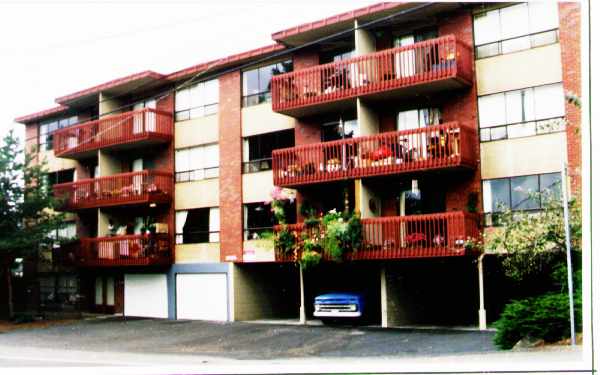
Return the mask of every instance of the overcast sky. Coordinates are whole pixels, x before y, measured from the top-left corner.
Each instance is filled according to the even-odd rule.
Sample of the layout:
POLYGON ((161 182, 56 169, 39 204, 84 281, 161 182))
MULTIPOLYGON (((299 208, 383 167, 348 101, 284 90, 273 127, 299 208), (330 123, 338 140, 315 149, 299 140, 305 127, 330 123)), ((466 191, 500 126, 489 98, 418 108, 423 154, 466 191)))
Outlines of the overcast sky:
POLYGON ((242 1, 238 0, 202 1, 180 0, 164 1, 140 0, 81 0, 63 1, 0 0, 0 65, 2 74, 0 96, 0 137, 13 127, 21 133, 24 127, 13 122, 15 117, 55 106, 55 98, 119 77, 144 70, 152 70, 162 73, 168 73, 209 60, 273 43, 270 36, 273 32, 377 2, 354 0, 313 0, 291 1, 257 0, 242 1))

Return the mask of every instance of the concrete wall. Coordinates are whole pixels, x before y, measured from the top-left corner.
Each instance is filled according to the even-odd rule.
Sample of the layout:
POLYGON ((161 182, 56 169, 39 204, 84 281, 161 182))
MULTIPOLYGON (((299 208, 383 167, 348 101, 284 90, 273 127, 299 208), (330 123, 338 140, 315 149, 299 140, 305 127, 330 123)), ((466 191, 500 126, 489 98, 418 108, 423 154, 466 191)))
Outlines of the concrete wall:
POLYGON ((197 181, 177 183, 175 185, 175 210, 180 210, 193 208, 212 207, 218 207, 220 202, 219 185, 219 180, 215 178, 197 181))
POLYGON ((108 176, 118 174, 122 172, 121 165, 122 167, 122 161, 113 155, 101 149, 98 152, 98 164, 99 176, 97 177, 108 176))
POLYGON ((41 161, 45 160, 48 172, 54 172, 67 169, 76 169, 79 163, 75 160, 63 158, 59 158, 55 157, 53 151, 39 151, 39 160, 41 161))
POLYGON ((560 170, 566 156, 566 134, 563 132, 530 137, 511 139, 506 140, 482 143, 481 146, 481 170, 482 178, 485 179, 534 174, 556 172, 560 170))
POLYGON ((562 81, 561 55, 559 43, 555 44, 523 51, 476 60, 476 70, 478 94, 483 95, 558 82, 562 81))
POLYGON ((298 318, 300 302, 299 291, 299 280, 298 269, 292 264, 233 264, 233 271, 234 321, 265 319, 298 318))
POLYGON ((263 202, 270 199, 270 194, 273 189, 273 174, 271 170, 252 173, 243 174, 242 178, 243 188, 243 203, 263 202))
POLYGON ((175 149, 190 147, 198 145, 218 142, 219 138, 219 124, 218 115, 211 115, 209 116, 201 117, 185 121, 175 122, 175 149))
POLYGON ((200 243, 196 244, 177 244, 175 247, 175 263, 179 264, 196 263, 218 263, 220 256, 220 248, 219 243, 200 243))
POLYGON ((258 239, 256 240, 245 240, 243 243, 243 262, 275 262, 274 239, 258 239))
POLYGON ((267 133, 294 128, 295 124, 295 119, 291 117, 273 112, 271 102, 261 104, 243 108, 241 112, 242 116, 242 137, 246 137, 254 135, 267 133))

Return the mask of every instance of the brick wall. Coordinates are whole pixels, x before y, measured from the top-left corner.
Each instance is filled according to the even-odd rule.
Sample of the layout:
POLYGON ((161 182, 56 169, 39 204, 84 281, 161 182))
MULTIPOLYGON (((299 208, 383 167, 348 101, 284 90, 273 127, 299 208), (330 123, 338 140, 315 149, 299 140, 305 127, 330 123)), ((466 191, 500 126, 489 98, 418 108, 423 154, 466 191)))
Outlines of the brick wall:
POLYGON ((224 74, 219 79, 219 131, 220 175, 219 179, 220 187, 220 244, 222 261, 233 260, 241 261, 243 257, 242 231, 243 227, 242 196, 242 177, 241 173, 242 163, 241 130, 241 86, 240 71, 224 74))
POLYGON ((27 124, 25 127, 25 149, 27 153, 31 153, 38 148, 38 136, 39 128, 37 122, 32 124, 27 124))
MULTIPOLYGON (((481 186, 481 177, 479 159, 479 141, 474 145, 478 162, 477 168, 474 172, 466 174, 455 174, 443 179, 448 187, 446 201, 446 211, 465 210, 468 200, 469 193, 473 192, 478 195, 478 210, 482 211, 481 186)), ((457 121, 463 125, 472 127, 477 133, 477 140, 479 139, 478 132, 477 109, 477 92, 475 76, 473 71, 473 85, 466 90, 453 92, 446 96, 447 99, 442 107, 442 117, 444 122, 457 121)), ((439 27, 439 35, 454 34, 457 39, 465 43, 473 49, 472 16, 469 11, 460 11, 447 16, 441 20, 439 27)), ((474 55, 470 58, 474 59, 474 55)))
MULTIPOLYGON (((573 93, 580 97, 581 91, 580 22, 580 4, 573 2, 559 2, 560 39, 563 78, 563 84, 565 92, 573 93)), ((568 166, 572 194, 579 194, 581 186, 581 132, 578 130, 581 125, 581 110, 574 105, 566 102, 566 119, 568 123, 566 134, 567 136, 567 144, 568 166)))

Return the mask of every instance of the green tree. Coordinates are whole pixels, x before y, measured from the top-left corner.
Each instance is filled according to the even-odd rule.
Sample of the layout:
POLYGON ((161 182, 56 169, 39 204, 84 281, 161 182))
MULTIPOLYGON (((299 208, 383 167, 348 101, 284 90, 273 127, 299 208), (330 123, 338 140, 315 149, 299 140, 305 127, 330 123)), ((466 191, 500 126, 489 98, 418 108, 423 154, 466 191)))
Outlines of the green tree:
POLYGON ((0 268, 8 289, 8 316, 13 317, 11 269, 16 258, 36 257, 40 249, 44 246, 52 246, 55 240, 52 235, 63 223, 63 215, 53 211, 58 205, 49 188, 45 163, 37 163, 34 159, 35 153, 25 153, 14 132, 10 131, 3 139, 0 148, 0 268))

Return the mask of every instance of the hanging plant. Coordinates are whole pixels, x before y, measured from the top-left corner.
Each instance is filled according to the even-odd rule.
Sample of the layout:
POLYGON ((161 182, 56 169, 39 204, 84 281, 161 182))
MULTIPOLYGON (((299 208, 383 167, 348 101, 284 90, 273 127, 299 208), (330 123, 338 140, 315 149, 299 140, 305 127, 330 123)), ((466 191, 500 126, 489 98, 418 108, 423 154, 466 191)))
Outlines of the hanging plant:
POLYGON ((283 224, 282 229, 275 235, 274 240, 275 247, 284 255, 291 255, 295 249, 296 238, 294 232, 290 231, 287 225, 283 224))
POLYGON ((299 261, 300 267, 304 270, 310 269, 315 267, 321 262, 322 256, 319 252, 315 251, 304 251, 299 261))

